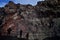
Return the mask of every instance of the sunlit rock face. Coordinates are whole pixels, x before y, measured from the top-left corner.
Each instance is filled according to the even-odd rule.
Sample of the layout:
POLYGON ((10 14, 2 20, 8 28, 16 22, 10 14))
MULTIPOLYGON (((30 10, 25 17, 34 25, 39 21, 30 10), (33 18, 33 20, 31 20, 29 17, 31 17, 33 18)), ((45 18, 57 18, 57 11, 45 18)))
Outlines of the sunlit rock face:
MULTIPOLYGON (((4 12, 3 12, 5 14, 6 13, 6 15, 4 16, 4 19, 3 19, 3 25, 2 25, 3 27, 1 28, 2 35, 9 35, 7 34, 8 31, 7 31, 10 28, 12 29, 10 36, 17 36, 20 35, 20 30, 22 30, 24 32, 22 33, 23 35, 22 36, 24 39, 27 33, 29 33, 29 38, 30 40, 39 39, 39 40, 43 40, 44 38, 46 38, 46 37, 52 37, 52 36, 55 36, 55 33, 56 35, 60 36, 60 34, 58 30, 59 30, 59 27, 58 27, 60 24, 59 23, 60 23, 59 19, 60 20, 60 15, 59 15, 60 14, 60 5, 57 4, 53 5, 51 3, 47 2, 47 0, 46 1, 41 1, 41 2, 39 1, 39 2, 38 1, 36 6, 33 6, 29 4, 28 5, 16 4, 10 1, 9 3, 5 5, 5 7, 3 8, 4 10, 3 10, 4 12), (57 5, 57 6, 56 5, 57 5), (56 33, 57 33, 57 34, 56 33)), ((2 16, 1 16, 2 17, 2 16)))

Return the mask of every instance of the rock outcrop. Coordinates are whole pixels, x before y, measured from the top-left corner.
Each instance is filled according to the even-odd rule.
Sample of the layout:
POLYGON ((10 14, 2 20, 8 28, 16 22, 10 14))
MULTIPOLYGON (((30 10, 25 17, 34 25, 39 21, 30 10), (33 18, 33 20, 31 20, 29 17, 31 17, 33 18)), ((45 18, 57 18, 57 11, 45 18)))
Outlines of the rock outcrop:
POLYGON ((19 37, 19 35, 20 33, 19 33, 21 29, 23 31, 23 36, 22 37, 25 38, 26 33, 29 33, 29 39, 32 40, 36 38, 36 39, 43 40, 44 38, 46 38, 46 37, 52 37, 52 36, 56 36, 57 35, 57 36, 60 36, 59 30, 60 30, 59 25, 60 25, 60 3, 59 0, 58 1, 56 0, 55 1, 52 1, 50 0, 48 1, 48 0, 45 1, 39 1, 39 2, 37 2, 37 5, 33 6, 29 4, 28 5, 23 5, 18 3, 18 4, 16 4, 14 2, 11 1, 2 8, 0 8, 0 14, 2 14, 0 16, 1 16, 0 19, 4 21, 1 23, 2 27, 1 27, 1 33, 2 33, 2 35, 7 35, 7 31, 10 28, 12 29, 11 34, 10 34, 11 36, 16 36, 19 37), (50 1, 51 1, 51 2, 50 1), (3 18, 3 19, 2 19, 3 18))

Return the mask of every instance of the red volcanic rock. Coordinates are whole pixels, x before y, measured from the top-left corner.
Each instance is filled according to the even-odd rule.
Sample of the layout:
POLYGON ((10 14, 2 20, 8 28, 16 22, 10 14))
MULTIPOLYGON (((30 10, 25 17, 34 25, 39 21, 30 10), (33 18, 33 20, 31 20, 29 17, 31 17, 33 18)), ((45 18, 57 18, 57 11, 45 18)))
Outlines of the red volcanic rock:
POLYGON ((18 29, 20 29, 18 30, 20 31, 21 29, 24 33, 26 30, 26 26, 25 28, 26 25, 20 23, 22 18, 20 17, 22 16, 17 15, 17 13, 13 14, 12 16, 10 15, 5 18, 7 18, 4 25, 3 24, 2 33, 5 34, 4 32, 8 32, 7 31, 10 27, 13 31, 14 29, 15 34, 18 29), (19 28, 17 29, 17 26, 19 28))

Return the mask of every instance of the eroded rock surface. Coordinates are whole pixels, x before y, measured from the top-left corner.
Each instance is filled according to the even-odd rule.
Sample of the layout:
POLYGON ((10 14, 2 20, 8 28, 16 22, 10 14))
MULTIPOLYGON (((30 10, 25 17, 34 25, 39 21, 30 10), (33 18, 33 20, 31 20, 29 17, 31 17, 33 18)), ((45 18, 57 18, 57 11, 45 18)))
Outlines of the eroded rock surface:
POLYGON ((5 5, 3 8, 0 8, 0 13, 2 14, 0 15, 1 17, 0 18, 1 20, 3 20, 2 25, 3 27, 1 28, 1 33, 2 33, 2 35, 7 35, 7 31, 10 28, 12 29, 11 34, 10 34, 11 36, 18 36, 18 38, 20 33, 19 33, 21 29, 23 31, 23 36, 22 37, 25 38, 26 33, 29 33, 29 39, 32 40, 34 39, 37 38, 37 39, 41 40, 47 37, 51 37, 57 35, 57 36, 60 36, 60 32, 59 31, 60 30, 59 25, 60 25, 60 5, 59 5, 59 2, 56 0, 55 1, 51 1, 51 0, 50 1, 51 1, 51 3, 50 2, 46 0, 46 1, 39 1, 39 2, 37 2, 37 5, 33 6, 29 4, 28 5, 16 4, 14 2, 10 1, 8 4, 5 5), (55 3, 55 2, 57 2, 55 3), (6 14, 4 15, 4 14, 6 14), (52 3, 53 2, 53 3, 52 3), (3 18, 3 19, 2 19, 3 18))

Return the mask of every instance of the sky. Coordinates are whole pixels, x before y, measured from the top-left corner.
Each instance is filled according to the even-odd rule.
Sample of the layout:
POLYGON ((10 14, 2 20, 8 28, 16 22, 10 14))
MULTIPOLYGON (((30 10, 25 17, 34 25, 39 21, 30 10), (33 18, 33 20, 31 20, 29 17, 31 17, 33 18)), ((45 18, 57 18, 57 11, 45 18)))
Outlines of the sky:
POLYGON ((36 5, 37 3, 37 1, 44 1, 42 0, 0 0, 0 7, 2 7, 10 1, 13 1, 15 3, 26 4, 36 5))

